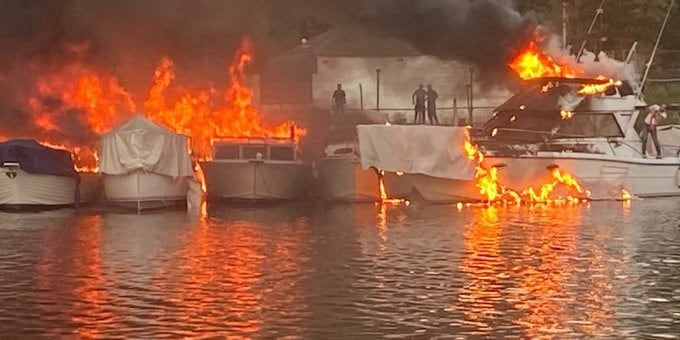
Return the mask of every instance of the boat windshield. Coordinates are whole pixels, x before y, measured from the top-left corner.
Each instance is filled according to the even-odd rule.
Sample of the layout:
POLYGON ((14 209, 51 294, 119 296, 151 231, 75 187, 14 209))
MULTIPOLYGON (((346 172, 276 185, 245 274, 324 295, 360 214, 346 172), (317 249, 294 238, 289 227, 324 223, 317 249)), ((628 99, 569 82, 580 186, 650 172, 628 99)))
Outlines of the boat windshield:
POLYGON ((550 139, 569 138, 620 137, 624 135, 613 113, 603 112, 586 112, 568 113, 537 111, 503 111, 498 113, 486 123, 484 129, 487 135, 494 140, 513 143, 542 142, 550 139))

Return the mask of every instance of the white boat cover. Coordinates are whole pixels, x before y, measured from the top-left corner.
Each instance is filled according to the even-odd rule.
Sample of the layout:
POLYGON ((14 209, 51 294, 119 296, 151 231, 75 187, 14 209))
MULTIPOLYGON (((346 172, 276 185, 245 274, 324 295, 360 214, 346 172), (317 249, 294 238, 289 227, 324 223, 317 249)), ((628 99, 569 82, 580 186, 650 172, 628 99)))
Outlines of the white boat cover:
POLYGON ((421 174, 448 179, 469 180, 474 179, 475 164, 467 158, 464 149, 464 142, 466 138, 465 128, 444 126, 408 125, 358 125, 357 130, 362 166, 364 170, 372 166, 381 170, 393 172, 400 171, 409 174, 421 174))
POLYGON ((194 177, 188 144, 188 137, 171 131, 159 125, 140 115, 137 115, 116 127, 102 136, 100 147, 100 171, 105 174, 116 175, 127 173, 139 169, 143 169, 149 172, 175 177, 194 177))

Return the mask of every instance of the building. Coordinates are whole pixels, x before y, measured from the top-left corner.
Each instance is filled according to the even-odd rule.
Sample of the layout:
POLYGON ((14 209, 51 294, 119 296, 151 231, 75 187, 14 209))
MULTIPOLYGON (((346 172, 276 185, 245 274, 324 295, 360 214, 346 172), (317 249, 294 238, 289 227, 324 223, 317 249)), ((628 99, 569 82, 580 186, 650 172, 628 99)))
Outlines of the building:
MULTIPOLYGON (((413 117, 411 95, 419 84, 431 84, 439 94, 438 104, 439 114, 444 122, 450 122, 454 111, 452 105, 456 99, 459 117, 467 117, 467 103, 471 69, 469 65, 457 61, 440 59, 434 56, 425 55, 405 42, 357 27, 339 27, 324 33, 308 41, 304 40, 289 52, 271 59, 261 71, 259 82, 261 103, 265 110, 285 106, 313 106, 330 110, 332 94, 337 84, 341 84, 347 93, 347 110, 377 110, 388 113, 393 120, 411 121, 413 117)), ((473 94, 476 111, 488 111, 511 95, 505 91, 483 92, 476 90, 473 94)))

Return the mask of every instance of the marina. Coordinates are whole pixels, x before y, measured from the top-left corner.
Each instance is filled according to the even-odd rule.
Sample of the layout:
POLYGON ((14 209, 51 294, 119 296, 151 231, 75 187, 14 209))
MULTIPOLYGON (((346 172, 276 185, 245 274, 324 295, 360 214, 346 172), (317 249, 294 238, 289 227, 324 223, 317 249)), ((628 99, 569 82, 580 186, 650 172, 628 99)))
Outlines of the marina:
POLYGON ((680 87, 680 9, 675 0, 641 1, 520 0, 506 1, 449 0, 131 1, 46 0, 4 1, 0 6, 0 156, 0 339, 82 338, 87 339, 507 339, 680 339, 680 87))

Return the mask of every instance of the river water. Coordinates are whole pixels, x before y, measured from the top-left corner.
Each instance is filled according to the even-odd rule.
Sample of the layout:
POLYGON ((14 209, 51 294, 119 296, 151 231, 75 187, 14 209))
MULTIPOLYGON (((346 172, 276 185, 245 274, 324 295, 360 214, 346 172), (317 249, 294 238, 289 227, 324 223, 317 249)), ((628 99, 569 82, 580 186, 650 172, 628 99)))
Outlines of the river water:
POLYGON ((75 211, 69 209, 36 213, 0 213, 0 336, 51 337, 76 334, 85 337, 184 337, 188 336, 340 338, 374 338, 380 336, 399 338, 537 336, 568 338, 587 336, 642 337, 679 337, 680 333, 680 199, 649 199, 631 202, 594 202, 577 206, 551 207, 467 207, 458 212, 455 206, 418 203, 399 206, 300 204, 242 208, 226 205, 209 205, 202 217, 176 211, 138 214, 94 209, 75 211))

